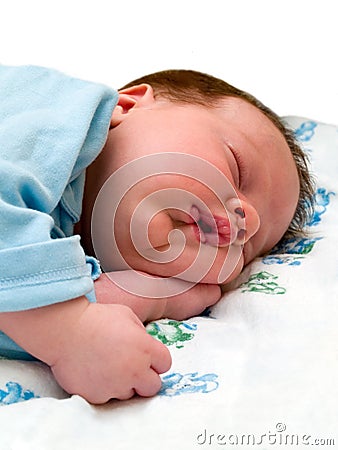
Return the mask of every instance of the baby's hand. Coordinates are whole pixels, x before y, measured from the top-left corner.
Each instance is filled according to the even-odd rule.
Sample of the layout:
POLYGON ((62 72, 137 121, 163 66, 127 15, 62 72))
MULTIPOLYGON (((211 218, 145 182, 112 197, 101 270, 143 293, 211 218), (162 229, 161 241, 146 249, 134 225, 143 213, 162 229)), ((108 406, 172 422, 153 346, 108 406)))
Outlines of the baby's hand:
MULTIPOLYGON (((219 301, 221 296, 221 290, 219 285, 198 283, 189 290, 181 294, 168 298, 163 316, 165 318, 171 318, 175 320, 183 320, 200 314, 207 308, 213 305, 219 301)), ((170 281, 175 282, 174 277, 170 281)))
MULTIPOLYGON (((95 282, 95 289, 97 301, 101 303, 111 304, 116 303, 122 304, 130 307, 140 319, 143 322, 164 318, 170 318, 176 320, 182 320, 200 314, 208 307, 213 305, 220 299, 221 291, 219 285, 203 284, 194 284, 173 278, 166 279, 167 284, 171 283, 174 288, 179 283, 180 290, 186 284, 186 290, 172 297, 154 298, 138 296, 121 288, 118 284, 113 281, 117 272, 112 272, 107 274, 102 274, 99 279, 95 282)), ((128 285, 128 278, 130 282, 130 286, 135 286, 134 278, 136 273, 132 270, 128 270, 123 272, 124 285, 128 285)))
POLYGON ((61 386, 70 394, 79 394, 90 402, 95 404, 106 403, 110 398, 123 399, 131 398, 135 393, 145 397, 151 396, 157 393, 161 386, 161 381, 159 374, 169 370, 171 363, 169 351, 165 346, 147 334, 143 325, 130 309, 122 305, 111 305, 89 304, 77 322, 65 343, 62 353, 56 362, 51 367, 55 377, 61 386))
POLYGON ((136 393, 146 397, 154 395, 161 388, 161 380, 159 374, 169 370, 171 363, 170 353, 165 346, 147 334, 143 325, 130 308, 123 305, 116 305, 89 303, 84 296, 76 299, 31 310, 5 313, 0 313, 0 328, 28 352, 50 366, 59 384, 70 394, 79 394, 92 403, 98 404, 107 402, 110 398, 127 399, 136 393))

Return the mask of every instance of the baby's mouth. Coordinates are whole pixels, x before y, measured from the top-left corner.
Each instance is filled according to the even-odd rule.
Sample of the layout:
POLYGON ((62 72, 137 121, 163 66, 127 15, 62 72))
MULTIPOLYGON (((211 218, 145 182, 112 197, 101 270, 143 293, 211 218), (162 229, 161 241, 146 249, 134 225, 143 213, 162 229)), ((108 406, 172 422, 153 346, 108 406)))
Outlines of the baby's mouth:
MULTIPOLYGON (((194 227, 196 238, 202 243, 217 247, 225 247, 233 244, 242 245, 244 244, 245 231, 243 228, 239 228, 237 217, 230 213, 227 214, 228 217, 222 217, 217 215, 213 215, 209 212, 201 211, 198 207, 194 205, 191 210, 191 215, 195 222, 194 227)), ((243 219, 243 212, 242 210, 238 212, 241 219, 243 219)))

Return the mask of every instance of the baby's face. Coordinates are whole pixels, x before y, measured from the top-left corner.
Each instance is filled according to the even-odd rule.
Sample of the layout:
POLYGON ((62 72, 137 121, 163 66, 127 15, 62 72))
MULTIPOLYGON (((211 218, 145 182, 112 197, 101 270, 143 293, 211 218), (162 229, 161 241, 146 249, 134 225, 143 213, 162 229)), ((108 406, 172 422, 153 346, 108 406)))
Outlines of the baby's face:
MULTIPOLYGON (((226 98, 219 103, 219 107, 210 109, 192 105, 180 105, 164 101, 155 101, 132 108, 123 116, 122 108, 115 113, 120 117, 113 121, 106 146, 97 163, 93 165, 92 173, 101 170, 96 180, 99 187, 106 180, 105 208, 115 210, 108 220, 114 219, 114 240, 124 261, 132 268, 163 277, 172 276, 195 282, 220 283, 232 280, 240 273, 244 265, 272 248, 284 234, 294 214, 299 194, 299 183, 295 165, 284 137, 263 113, 249 103, 237 98, 226 98)), ((109 263, 106 255, 116 253, 108 250, 109 244, 100 227, 94 240, 95 250, 103 251, 106 271, 124 268, 120 258, 113 257, 109 263)), ((93 225, 100 215, 93 215, 93 225)), ((113 229, 109 224, 108 233, 113 229)))

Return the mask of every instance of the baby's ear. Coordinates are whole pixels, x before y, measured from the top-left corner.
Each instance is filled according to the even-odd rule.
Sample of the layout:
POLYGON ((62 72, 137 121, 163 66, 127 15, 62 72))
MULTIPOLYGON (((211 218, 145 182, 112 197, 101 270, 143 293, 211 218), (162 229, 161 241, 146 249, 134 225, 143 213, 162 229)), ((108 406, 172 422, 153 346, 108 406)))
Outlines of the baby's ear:
POLYGON ((113 112, 111 120, 111 128, 113 128, 120 124, 133 110, 134 108, 138 108, 147 107, 155 101, 152 87, 148 84, 140 84, 123 89, 119 91, 119 97, 118 102, 113 112))

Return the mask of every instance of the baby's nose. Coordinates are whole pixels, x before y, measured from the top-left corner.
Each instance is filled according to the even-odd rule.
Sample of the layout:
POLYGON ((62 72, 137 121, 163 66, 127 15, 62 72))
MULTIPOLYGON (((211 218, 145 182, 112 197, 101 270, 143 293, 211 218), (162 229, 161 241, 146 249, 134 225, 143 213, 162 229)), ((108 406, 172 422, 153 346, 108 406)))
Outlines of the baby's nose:
POLYGON ((225 203, 225 207, 230 218, 231 223, 235 226, 237 226, 237 231, 236 238, 232 244, 239 245, 243 245, 257 232, 260 227, 260 219, 259 215, 257 211, 251 203, 245 200, 236 198, 232 198, 225 203))
POLYGON ((246 233, 245 216, 245 212, 239 200, 235 198, 232 198, 225 203, 225 206, 227 214, 227 218, 220 218, 217 216, 215 216, 215 220, 217 225, 219 237, 219 244, 218 246, 222 247, 223 235, 226 234, 230 236, 230 241, 228 245, 242 245, 245 243, 246 233))

